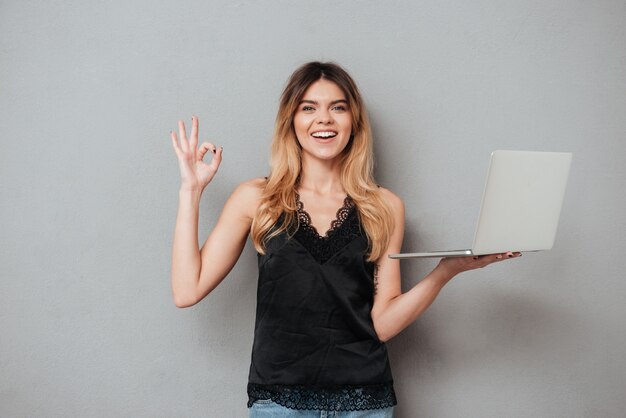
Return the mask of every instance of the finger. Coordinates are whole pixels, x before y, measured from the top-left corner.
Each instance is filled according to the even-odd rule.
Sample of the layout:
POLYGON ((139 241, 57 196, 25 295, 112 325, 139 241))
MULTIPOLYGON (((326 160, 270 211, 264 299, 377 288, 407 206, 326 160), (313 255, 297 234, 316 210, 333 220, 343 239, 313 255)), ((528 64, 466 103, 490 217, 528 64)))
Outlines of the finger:
POLYGON ((192 127, 190 141, 190 147, 191 149, 195 149, 197 148, 198 140, 198 124, 199 126, 198 118, 194 116, 192 116, 192 127))
POLYGON ((520 253, 514 253, 510 251, 509 251, 495 255, 495 259, 490 262, 499 262, 513 258, 517 257, 518 256, 522 254, 520 253))
POLYGON ((178 121, 179 131, 180 141, 182 150, 186 153, 189 152, 189 143, 188 145, 185 129, 184 122, 181 120, 178 121))
POLYGON ((212 160, 210 166, 213 170, 217 171, 218 168, 222 160, 222 157, 223 147, 220 146, 215 152, 212 160))
POLYGON ((501 261, 504 259, 503 255, 499 253, 494 253, 496 254, 489 254, 477 256, 474 256, 473 259, 474 260, 473 264, 481 268, 495 262, 501 261))
POLYGON ((203 160, 203 159, 205 155, 209 150, 213 153, 215 153, 216 146, 211 143, 207 142, 203 142, 200 147, 197 159, 200 161, 203 160))
POLYGON ((507 252, 500 254, 502 255, 502 259, 506 259, 515 258, 521 256, 521 252, 517 252, 507 251, 507 252))
POLYGON ((178 143, 176 136, 176 134, 174 131, 170 131, 171 141, 175 152, 180 158, 182 151, 179 146, 178 143))
POLYGON ((493 253, 495 254, 485 254, 471 257, 475 261, 479 261, 484 262, 486 261, 493 262, 494 260, 498 260, 502 258, 502 255, 497 253, 493 253))

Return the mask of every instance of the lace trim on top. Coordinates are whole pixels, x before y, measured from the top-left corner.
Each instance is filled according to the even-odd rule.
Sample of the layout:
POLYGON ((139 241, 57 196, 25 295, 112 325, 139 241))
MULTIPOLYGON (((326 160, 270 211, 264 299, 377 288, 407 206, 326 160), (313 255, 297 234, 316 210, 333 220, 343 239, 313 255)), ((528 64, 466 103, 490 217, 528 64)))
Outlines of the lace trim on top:
POLYGON ((359 386, 348 385, 326 388, 319 388, 300 385, 264 385, 248 383, 247 390, 249 399, 247 405, 249 409, 256 400, 269 400, 291 409, 327 411, 350 411, 386 408, 396 405, 397 401, 392 382, 382 384, 359 386))
POLYGON ((298 218, 301 227, 309 229, 321 239, 328 239, 329 235, 340 226, 347 218, 351 210, 355 205, 351 198, 348 196, 344 199, 342 207, 338 209, 335 219, 331 223, 330 229, 326 232, 324 236, 321 236, 315 227, 311 223, 311 218, 304 208, 303 203, 301 202, 299 194, 295 193, 298 218))
POLYGON ((296 197, 297 217, 299 226, 294 236, 309 252, 319 263, 323 264, 342 248, 351 241, 356 238, 361 234, 361 229, 355 202, 347 195, 342 206, 337 212, 336 219, 331 222, 330 228, 322 237, 318 232, 316 228, 311 224, 311 218, 304 208, 303 204, 300 200, 300 195, 296 193, 296 197))

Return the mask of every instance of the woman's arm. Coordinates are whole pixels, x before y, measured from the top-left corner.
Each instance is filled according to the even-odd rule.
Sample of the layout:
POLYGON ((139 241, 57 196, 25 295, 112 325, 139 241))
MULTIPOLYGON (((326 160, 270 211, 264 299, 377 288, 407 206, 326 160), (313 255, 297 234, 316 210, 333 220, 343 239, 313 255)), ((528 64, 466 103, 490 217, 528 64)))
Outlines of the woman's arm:
POLYGON ((250 229, 253 214, 257 206, 263 179, 256 179, 240 184, 228 199, 215 227, 200 250, 198 248, 198 213, 201 192, 183 190, 179 191, 179 205, 173 242, 172 259, 172 287, 174 302, 178 307, 188 307, 197 303, 210 293, 228 274, 240 256, 250 229))
POLYGON ((199 123, 197 117, 193 117, 191 134, 188 141, 183 120, 178 121, 180 141, 175 132, 171 132, 172 145, 178 159, 181 177, 181 185, 179 193, 179 204, 173 240, 171 282, 174 301, 177 307, 186 307, 196 304, 215 288, 231 270, 241 253, 247 237, 262 188, 263 180, 259 178, 239 185, 227 201, 215 227, 201 249, 198 249, 198 223, 200 200, 203 191, 216 174, 222 159, 222 148, 205 141, 198 148, 198 137, 199 123), (212 156, 209 164, 202 160, 210 149, 212 156))
POLYGON ((396 195, 385 189, 381 188, 387 200, 391 205, 394 216, 395 227, 387 250, 377 262, 374 277, 375 290, 374 303, 371 314, 375 329, 380 340, 387 341, 396 335, 409 325, 431 305, 445 284, 449 282, 454 276, 463 271, 484 267, 489 264, 509 258, 509 254, 513 257, 521 255, 518 253, 491 254, 475 258, 470 256, 466 257, 444 258, 440 261, 437 267, 406 293, 401 292, 400 259, 389 259, 388 254, 401 252, 404 230, 404 204, 396 195))

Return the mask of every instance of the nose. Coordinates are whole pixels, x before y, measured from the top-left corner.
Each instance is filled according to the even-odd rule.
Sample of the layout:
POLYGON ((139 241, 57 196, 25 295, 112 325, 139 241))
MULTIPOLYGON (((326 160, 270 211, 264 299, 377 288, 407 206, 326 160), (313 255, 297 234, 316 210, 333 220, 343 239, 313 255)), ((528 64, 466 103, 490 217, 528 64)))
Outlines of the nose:
POLYGON ((318 117, 318 123, 321 124, 329 124, 333 122, 332 115, 329 111, 325 109, 321 109, 319 112, 318 117))

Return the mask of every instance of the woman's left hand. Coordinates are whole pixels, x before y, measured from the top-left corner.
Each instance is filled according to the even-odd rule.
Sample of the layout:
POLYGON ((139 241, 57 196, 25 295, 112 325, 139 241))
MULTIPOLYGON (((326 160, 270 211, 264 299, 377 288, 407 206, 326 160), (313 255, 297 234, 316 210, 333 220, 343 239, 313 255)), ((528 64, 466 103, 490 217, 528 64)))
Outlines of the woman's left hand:
POLYGON ((481 268, 493 263, 519 257, 521 256, 521 252, 509 252, 476 256, 458 257, 446 257, 441 259, 437 268, 443 269, 451 278, 458 274, 465 271, 481 268))

